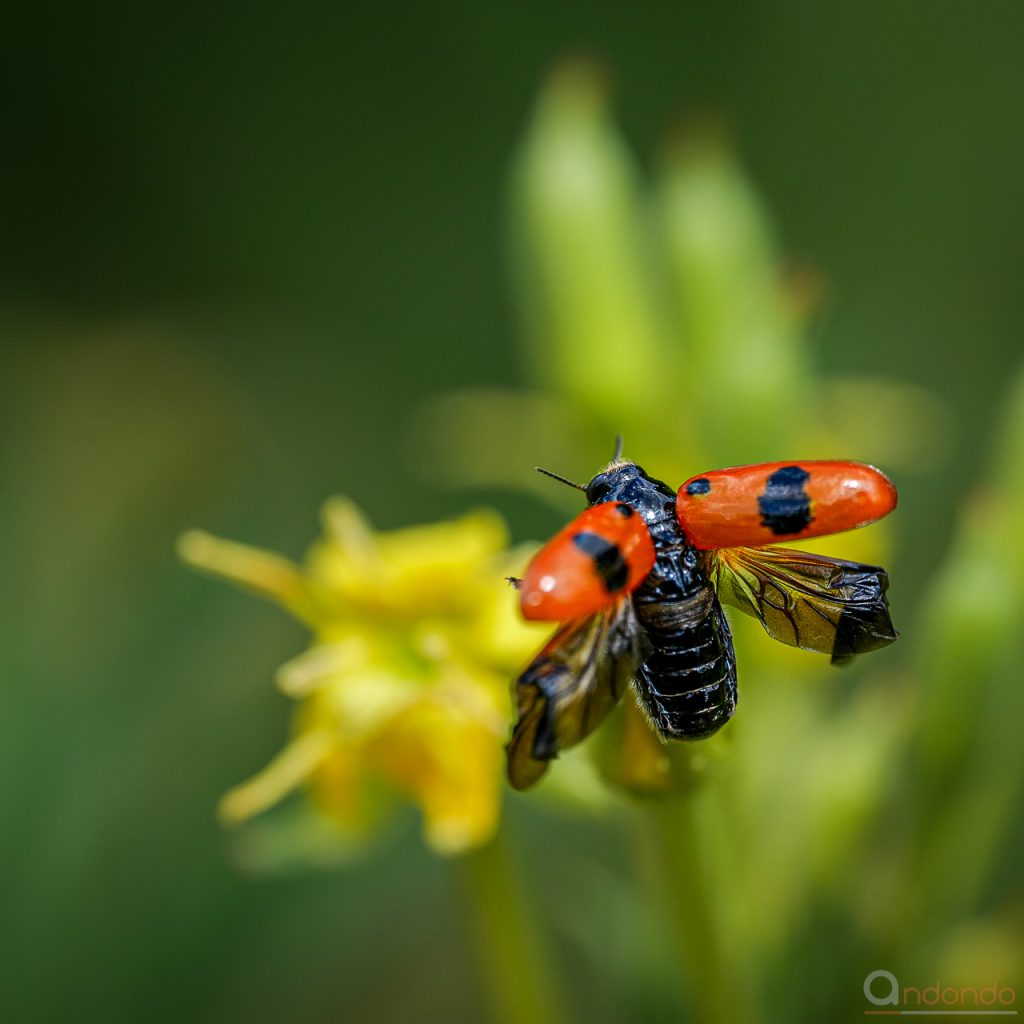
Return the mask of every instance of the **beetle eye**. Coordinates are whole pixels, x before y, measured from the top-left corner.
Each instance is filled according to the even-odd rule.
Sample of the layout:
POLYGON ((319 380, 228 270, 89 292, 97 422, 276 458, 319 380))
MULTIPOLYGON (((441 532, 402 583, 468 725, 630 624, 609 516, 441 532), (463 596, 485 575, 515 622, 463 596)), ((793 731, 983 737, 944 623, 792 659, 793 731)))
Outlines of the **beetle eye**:
POLYGON ((587 487, 586 492, 587 499, 589 503, 594 504, 598 503, 605 499, 612 489, 611 483, 609 482, 607 474, 601 474, 594 478, 587 487))

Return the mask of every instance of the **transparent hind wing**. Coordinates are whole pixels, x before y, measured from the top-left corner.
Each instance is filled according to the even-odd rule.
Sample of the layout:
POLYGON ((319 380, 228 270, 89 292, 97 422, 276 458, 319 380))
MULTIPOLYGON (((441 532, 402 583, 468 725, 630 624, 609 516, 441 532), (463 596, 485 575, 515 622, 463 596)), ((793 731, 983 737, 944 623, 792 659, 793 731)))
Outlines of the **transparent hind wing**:
POLYGON ((636 621, 631 598, 626 596, 595 615, 564 623, 514 684, 518 719, 506 748, 509 780, 514 789, 524 790, 535 784, 544 774, 550 761, 588 736, 597 727, 629 687, 643 659, 645 651, 641 631, 636 621))
POLYGON ((769 635, 785 644, 831 655, 833 663, 844 663, 855 655, 879 649, 899 637, 892 624, 886 593, 889 579, 884 568, 834 559, 782 547, 735 547, 707 552, 708 571, 721 601, 759 619, 769 635))

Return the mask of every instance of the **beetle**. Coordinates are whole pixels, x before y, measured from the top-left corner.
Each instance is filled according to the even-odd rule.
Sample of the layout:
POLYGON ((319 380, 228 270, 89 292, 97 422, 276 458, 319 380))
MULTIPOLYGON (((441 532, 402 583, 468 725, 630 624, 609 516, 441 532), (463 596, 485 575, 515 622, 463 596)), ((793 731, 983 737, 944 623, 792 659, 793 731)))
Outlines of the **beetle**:
POLYGON ((849 461, 774 462, 711 471, 690 478, 676 491, 621 455, 621 437, 611 463, 583 486, 544 469, 539 471, 585 492, 588 507, 538 551, 521 579, 513 579, 525 619, 560 622, 558 630, 514 683, 517 719, 506 749, 510 784, 523 791, 538 781, 557 754, 587 738, 630 687, 651 725, 666 740, 699 740, 715 734, 733 715, 737 704, 736 660, 723 602, 758 619, 771 637, 789 645, 829 655, 834 664, 888 645, 897 638, 886 597, 888 577, 884 568, 820 556, 773 544, 850 530, 878 520, 896 508, 897 494, 893 483, 876 467, 849 461))

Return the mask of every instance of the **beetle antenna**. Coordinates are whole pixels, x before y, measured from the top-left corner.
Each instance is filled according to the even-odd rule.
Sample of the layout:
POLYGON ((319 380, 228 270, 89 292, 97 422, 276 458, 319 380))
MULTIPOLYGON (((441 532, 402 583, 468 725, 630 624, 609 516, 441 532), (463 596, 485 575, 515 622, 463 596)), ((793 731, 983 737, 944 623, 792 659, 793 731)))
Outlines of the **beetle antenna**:
POLYGON ((574 488, 585 492, 587 490, 586 486, 569 480, 568 479, 541 467, 535 467, 536 471, 574 488))
POLYGON ((614 462, 619 461, 621 457, 623 448, 623 436, 619 433, 616 437, 616 445, 612 460, 614 462))

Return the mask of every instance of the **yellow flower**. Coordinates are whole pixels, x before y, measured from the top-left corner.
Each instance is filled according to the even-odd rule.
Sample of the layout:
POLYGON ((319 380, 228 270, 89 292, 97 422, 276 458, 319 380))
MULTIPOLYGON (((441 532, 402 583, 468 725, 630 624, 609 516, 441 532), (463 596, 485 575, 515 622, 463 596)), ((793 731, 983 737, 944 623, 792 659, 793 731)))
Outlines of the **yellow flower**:
POLYGON ((299 701, 293 740, 261 772, 223 796, 219 812, 225 823, 238 824, 273 805, 298 788, 305 787, 316 806, 332 818, 348 837, 362 837, 378 823, 392 795, 410 802, 422 811, 426 842, 439 853, 458 853, 487 841, 497 828, 503 779, 503 747, 511 715, 510 680, 542 640, 544 629, 521 622, 504 578, 523 567, 528 551, 508 551, 505 523, 493 512, 477 511, 450 522, 375 534, 352 501, 335 497, 323 509, 324 534, 300 566, 276 555, 194 531, 182 535, 178 550, 185 561, 273 599, 310 627, 314 645, 278 670, 276 683, 285 694, 299 701))

